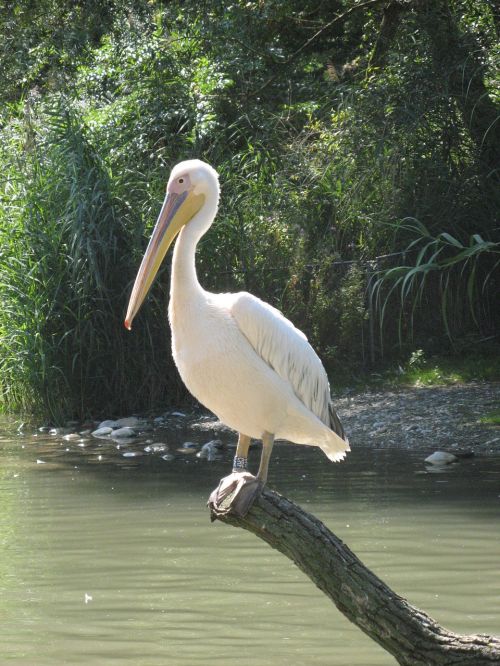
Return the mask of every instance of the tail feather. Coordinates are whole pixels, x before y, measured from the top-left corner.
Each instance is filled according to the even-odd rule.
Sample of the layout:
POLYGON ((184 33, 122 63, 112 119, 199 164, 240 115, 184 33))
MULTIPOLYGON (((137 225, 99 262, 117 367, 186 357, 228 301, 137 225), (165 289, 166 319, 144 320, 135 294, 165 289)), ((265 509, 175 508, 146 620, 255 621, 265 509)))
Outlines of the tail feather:
POLYGON ((323 451, 330 460, 334 462, 339 462, 345 458, 347 452, 351 450, 349 443, 342 425, 338 416, 334 409, 332 404, 330 402, 329 411, 331 435, 328 442, 323 443, 321 447, 323 451))
POLYGON ((329 419, 330 423, 328 424, 333 431, 342 439, 346 440, 345 432, 338 416, 334 408, 332 403, 330 401, 329 408, 329 419))
POLYGON ((338 462, 344 459, 346 455, 351 449, 347 439, 342 439, 336 434, 332 430, 330 440, 321 444, 320 447, 329 459, 334 462, 338 462))

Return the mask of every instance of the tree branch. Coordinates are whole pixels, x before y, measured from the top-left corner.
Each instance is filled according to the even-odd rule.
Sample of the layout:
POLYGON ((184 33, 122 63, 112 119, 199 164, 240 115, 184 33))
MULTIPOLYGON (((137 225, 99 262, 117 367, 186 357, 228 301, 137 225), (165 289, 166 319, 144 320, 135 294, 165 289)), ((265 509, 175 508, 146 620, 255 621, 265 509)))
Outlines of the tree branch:
POLYGON ((398 2, 392 2, 383 8, 383 12, 382 19, 378 36, 369 60, 369 67, 383 67, 386 62, 388 53, 396 34, 401 18, 401 12, 408 7, 403 6, 398 2))
POLYGON ((412 606, 393 591, 361 562, 352 551, 319 520, 276 492, 265 489, 244 518, 229 514, 219 516, 211 505, 212 520, 219 519, 228 524, 249 530, 291 559, 334 603, 345 616, 389 652, 404 666, 427 666, 458 665, 485 666, 500 665, 500 638, 484 635, 461 635, 448 631, 425 613, 412 606))

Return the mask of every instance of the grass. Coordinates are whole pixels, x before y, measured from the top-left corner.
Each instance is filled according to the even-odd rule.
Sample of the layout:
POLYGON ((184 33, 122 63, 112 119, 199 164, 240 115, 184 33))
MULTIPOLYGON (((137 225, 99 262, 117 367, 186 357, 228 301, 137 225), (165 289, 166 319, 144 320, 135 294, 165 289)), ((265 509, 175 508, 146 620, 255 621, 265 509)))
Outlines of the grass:
POLYGON ((480 422, 483 424, 495 426, 500 426, 500 411, 495 411, 497 412, 492 412, 480 418, 480 422))
POLYGON ((417 367, 408 364, 403 368, 403 372, 398 372, 397 381, 402 385, 421 386, 446 385, 462 383, 473 381, 500 381, 500 354, 489 357, 478 356, 462 357, 443 357, 431 358, 417 367))
POLYGON ((174 395, 177 379, 146 359, 143 349, 158 348, 160 361, 166 356, 166 326, 159 326, 153 331, 147 322, 133 337, 125 331, 122 323, 132 271, 132 235, 127 226, 123 205, 114 194, 110 170, 89 138, 87 129, 76 110, 58 104, 40 111, 39 115, 5 129, 2 137, 21 144, 31 132, 34 136, 33 145, 16 159, 5 159, 0 187, 0 254, 9 260, 0 262, 0 411, 40 414, 58 425, 68 419, 124 413, 166 401, 165 394, 174 395))
MULTIPOLYGON (((348 375, 332 378, 332 384, 335 389, 341 392, 347 389, 362 391, 373 389, 382 390, 389 390, 394 388, 448 386, 458 384, 463 384, 473 381, 484 381, 495 382, 500 381, 500 350, 487 355, 474 354, 463 356, 433 356, 425 359, 421 350, 416 350, 406 363, 384 367, 377 371, 354 376, 348 375)), ((497 413, 490 415, 492 419, 499 418, 497 413)), ((486 422, 496 424, 495 420, 486 422)))

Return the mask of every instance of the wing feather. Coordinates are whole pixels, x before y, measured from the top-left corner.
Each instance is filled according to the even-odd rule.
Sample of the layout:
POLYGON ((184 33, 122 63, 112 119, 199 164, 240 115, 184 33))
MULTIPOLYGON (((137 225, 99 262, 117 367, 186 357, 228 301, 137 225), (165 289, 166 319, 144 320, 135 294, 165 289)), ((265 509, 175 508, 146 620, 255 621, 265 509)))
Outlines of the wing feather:
POLYGON ((231 309, 231 313, 239 328, 256 352, 281 378, 289 383, 298 399, 307 407, 326 425, 342 438, 346 440, 343 428, 331 402, 330 389, 327 375, 319 358, 309 343, 305 335, 298 329, 275 308, 246 292, 235 294, 231 309))

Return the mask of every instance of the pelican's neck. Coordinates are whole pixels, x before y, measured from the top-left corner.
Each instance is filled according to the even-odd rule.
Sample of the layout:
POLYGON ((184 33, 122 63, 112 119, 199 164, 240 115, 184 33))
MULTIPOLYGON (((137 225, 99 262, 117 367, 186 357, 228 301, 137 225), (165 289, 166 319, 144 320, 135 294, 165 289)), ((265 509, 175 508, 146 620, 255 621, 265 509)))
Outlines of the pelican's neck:
POLYGON ((191 302, 203 295, 204 291, 199 283, 196 270, 195 257, 197 244, 212 223, 217 210, 218 196, 206 201, 202 208, 192 220, 182 228, 175 245, 173 254, 170 299, 178 303, 187 301, 191 302))

